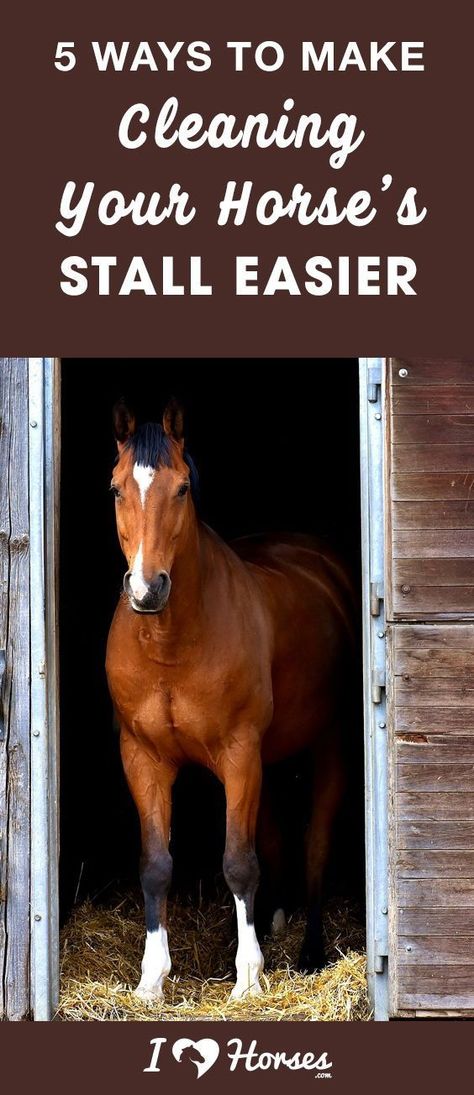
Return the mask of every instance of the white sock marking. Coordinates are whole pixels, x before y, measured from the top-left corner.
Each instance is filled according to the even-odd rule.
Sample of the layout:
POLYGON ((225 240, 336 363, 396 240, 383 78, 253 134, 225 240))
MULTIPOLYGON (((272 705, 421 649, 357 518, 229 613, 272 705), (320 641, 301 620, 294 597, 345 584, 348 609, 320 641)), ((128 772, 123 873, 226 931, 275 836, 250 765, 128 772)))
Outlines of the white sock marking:
POLYGON ((144 995, 148 994, 161 996, 163 992, 163 983, 170 971, 171 965, 168 943, 167 930, 161 925, 157 931, 147 932, 145 948, 142 962, 140 982, 136 991, 144 995))
POLYGON ((254 925, 247 922, 245 902, 234 894, 237 914, 238 932, 238 945, 236 961, 237 980, 231 995, 237 1000, 247 993, 253 995, 262 991, 259 982, 259 976, 263 969, 263 958, 255 931, 254 925))
POLYGON ((137 483, 139 488, 142 507, 144 508, 145 504, 146 494, 155 476, 155 469, 150 466, 142 466, 135 463, 133 470, 133 477, 137 483))

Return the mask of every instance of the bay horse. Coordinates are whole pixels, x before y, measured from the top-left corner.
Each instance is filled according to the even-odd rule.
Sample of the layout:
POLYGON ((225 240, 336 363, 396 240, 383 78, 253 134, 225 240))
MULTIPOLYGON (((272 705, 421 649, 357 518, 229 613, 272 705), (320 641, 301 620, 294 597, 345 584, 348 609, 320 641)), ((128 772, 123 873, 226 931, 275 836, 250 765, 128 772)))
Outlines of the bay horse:
MULTIPOLYGON (((146 940, 138 993, 144 999, 160 998, 170 969, 166 905, 173 867, 169 846, 173 784, 182 765, 191 762, 208 767, 224 785, 226 800, 226 836, 223 866, 225 880, 235 899, 238 933, 234 998, 259 992, 263 960, 254 925, 254 900, 259 878, 256 833, 262 784, 262 766, 293 756, 310 745, 316 758, 314 801, 308 836, 307 861, 309 914, 299 967, 310 971, 324 963, 320 915, 321 880, 328 853, 331 829, 344 786, 340 727, 347 693, 347 667, 353 657, 353 601, 349 576, 328 549, 305 537, 246 537, 230 546, 197 518, 195 502, 197 472, 183 442, 183 412, 173 400, 164 411, 163 422, 136 426, 134 417, 122 401, 113 409, 118 453, 112 476, 118 538, 128 566, 108 637, 106 672, 120 734, 122 765, 139 814, 142 848, 140 875, 145 904, 146 940)), ((295 438, 295 475, 298 454, 295 438)))

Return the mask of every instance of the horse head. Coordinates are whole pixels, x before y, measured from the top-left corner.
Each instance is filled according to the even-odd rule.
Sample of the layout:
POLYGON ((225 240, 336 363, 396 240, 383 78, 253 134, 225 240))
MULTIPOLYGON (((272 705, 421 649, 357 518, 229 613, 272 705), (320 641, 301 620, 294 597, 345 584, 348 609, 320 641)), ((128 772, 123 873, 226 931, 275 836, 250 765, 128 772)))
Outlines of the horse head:
POLYGON ((113 414, 118 453, 112 476, 111 489, 115 497, 116 520, 119 541, 128 565, 122 584, 134 611, 142 613, 161 613, 167 605, 171 590, 173 565, 187 541, 190 528, 195 519, 193 500, 197 478, 194 466, 184 447, 182 410, 175 400, 170 401, 164 412, 162 423, 147 423, 137 427, 134 415, 122 400, 115 405, 113 414))

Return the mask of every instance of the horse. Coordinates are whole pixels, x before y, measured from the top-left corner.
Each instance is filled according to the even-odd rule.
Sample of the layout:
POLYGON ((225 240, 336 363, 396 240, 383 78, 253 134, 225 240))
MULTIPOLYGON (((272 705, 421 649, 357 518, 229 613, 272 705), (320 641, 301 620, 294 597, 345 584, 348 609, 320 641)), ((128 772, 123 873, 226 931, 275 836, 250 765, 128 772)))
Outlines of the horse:
MULTIPOLYGON (((254 904, 259 877, 256 837, 264 768, 310 748, 315 756, 314 798, 307 840, 308 917, 299 966, 309 972, 325 964, 320 910, 322 881, 333 825, 345 786, 342 727, 347 696, 347 672, 354 655, 354 603, 351 579, 330 548, 304 536, 253 536, 228 544, 197 517, 197 471, 184 443, 182 408, 172 399, 164 411, 162 422, 139 425, 123 400, 113 408, 117 454, 111 481, 119 542, 128 566, 108 638, 105 670, 118 726, 123 769, 139 815, 141 835, 140 879, 144 897, 146 938, 137 995, 146 1000, 160 999, 171 968, 167 927, 167 897, 172 876, 172 860, 169 849, 173 786, 181 766, 191 763, 207 766, 225 786, 226 834, 223 862, 224 878, 235 900, 238 935, 234 1000, 261 992, 262 954, 255 929, 254 904)), ((294 439, 294 475, 298 474, 298 437, 294 439)), ((280 927, 283 914, 279 908, 274 921, 280 927)))

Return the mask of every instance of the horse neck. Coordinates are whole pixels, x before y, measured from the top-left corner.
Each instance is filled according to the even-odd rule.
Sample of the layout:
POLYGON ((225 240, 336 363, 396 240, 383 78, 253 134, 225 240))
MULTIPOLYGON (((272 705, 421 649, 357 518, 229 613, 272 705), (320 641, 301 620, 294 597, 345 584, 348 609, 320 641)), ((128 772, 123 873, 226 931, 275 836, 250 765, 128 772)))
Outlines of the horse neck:
POLYGON ((193 509, 181 548, 175 558, 171 572, 172 588, 169 603, 162 616, 157 617, 157 636, 171 643, 175 641, 180 644, 194 638, 202 625, 204 592, 208 570, 207 564, 206 535, 205 527, 200 524, 193 509))

